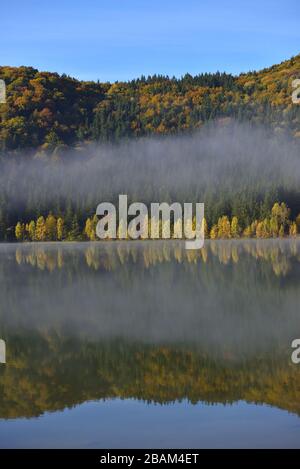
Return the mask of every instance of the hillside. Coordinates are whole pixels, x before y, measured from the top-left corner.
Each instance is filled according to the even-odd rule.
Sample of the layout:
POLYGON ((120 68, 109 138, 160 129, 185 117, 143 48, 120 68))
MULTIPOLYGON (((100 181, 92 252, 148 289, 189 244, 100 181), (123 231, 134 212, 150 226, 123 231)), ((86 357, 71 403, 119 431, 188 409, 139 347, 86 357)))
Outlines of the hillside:
POLYGON ((272 127, 276 132, 288 132, 295 136, 300 137, 300 107, 292 103, 291 97, 293 80, 300 77, 300 55, 258 72, 252 72, 235 76, 223 73, 205 74, 194 76, 187 74, 179 79, 156 75, 125 82, 107 83, 79 81, 73 78, 55 73, 42 72, 30 67, 0 67, 0 78, 5 80, 7 87, 7 104, 0 104, 0 150, 41 147, 49 151, 84 140, 113 141, 126 137, 135 137, 156 134, 173 134, 191 130, 201 127, 205 121, 226 117, 231 117, 241 121, 248 121, 265 124, 272 127))

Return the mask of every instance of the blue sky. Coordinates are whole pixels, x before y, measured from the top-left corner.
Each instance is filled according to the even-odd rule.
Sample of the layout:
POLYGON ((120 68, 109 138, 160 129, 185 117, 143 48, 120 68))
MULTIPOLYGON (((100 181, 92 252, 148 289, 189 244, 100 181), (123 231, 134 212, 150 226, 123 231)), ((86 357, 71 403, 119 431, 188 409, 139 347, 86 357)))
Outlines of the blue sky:
POLYGON ((144 75, 157 73, 180 76, 187 72, 194 74, 219 70, 234 73, 262 68, 282 61, 300 52, 300 0, 159 0, 50 0, 46 2, 39 0, 14 0, 13 4, 4 1, 1 7, 0 65, 30 65, 42 70, 63 72, 81 79, 106 81, 125 80, 144 75))

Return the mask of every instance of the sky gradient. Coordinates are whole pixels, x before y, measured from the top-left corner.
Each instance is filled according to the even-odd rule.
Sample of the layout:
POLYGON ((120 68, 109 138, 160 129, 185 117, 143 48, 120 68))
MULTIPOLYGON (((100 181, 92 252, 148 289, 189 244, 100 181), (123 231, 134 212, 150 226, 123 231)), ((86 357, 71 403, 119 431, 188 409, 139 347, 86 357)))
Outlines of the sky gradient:
POLYGON ((20 66, 25 65, 44 70, 68 74, 80 79, 107 81, 125 80, 154 73, 181 76, 187 72, 194 74, 203 72, 226 71, 236 74, 251 70, 263 68, 282 61, 300 52, 300 0, 254 0, 250 1, 224 0, 149 0, 52 0, 48 3, 37 0, 14 0, 13 9, 8 1, 1 5, 0 65, 20 66))

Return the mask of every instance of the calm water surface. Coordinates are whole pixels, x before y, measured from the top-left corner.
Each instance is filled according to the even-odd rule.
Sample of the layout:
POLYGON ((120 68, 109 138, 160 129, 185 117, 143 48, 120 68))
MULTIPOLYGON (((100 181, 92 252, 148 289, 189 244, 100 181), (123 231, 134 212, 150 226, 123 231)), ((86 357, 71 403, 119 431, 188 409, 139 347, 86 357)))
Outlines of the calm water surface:
POLYGON ((300 447, 300 366, 291 362, 291 341, 300 337, 300 242, 296 240, 248 241, 207 242, 201 251, 185 251, 184 243, 162 242, 123 242, 27 244, 0 245, 0 384, 0 447, 136 447, 155 448, 246 447, 300 447))

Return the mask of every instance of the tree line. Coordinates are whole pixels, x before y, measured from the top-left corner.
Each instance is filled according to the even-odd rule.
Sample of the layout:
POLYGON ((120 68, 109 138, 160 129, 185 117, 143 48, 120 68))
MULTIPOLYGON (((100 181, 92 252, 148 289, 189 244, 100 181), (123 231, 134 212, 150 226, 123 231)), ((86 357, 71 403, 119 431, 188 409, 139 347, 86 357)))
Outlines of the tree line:
MULTIPOLYGON (((300 214, 298 214, 295 220, 290 220, 290 210, 284 202, 280 203, 276 202, 273 206, 269 215, 262 220, 255 220, 243 229, 237 216, 233 216, 231 220, 227 215, 219 217, 217 223, 209 226, 204 217, 203 224, 205 238, 216 239, 227 239, 245 237, 265 238, 291 236, 297 236, 300 232, 300 214)), ((31 220, 27 222, 18 221, 14 230, 15 241, 95 241, 98 239, 96 233, 96 227, 99 219, 96 215, 87 218, 82 229, 75 214, 70 224, 67 226, 63 217, 57 217, 50 212, 47 217, 42 216, 38 216, 36 220, 31 220)), ((163 222, 159 220, 159 235, 160 239, 165 239, 165 233, 169 231, 169 222, 163 222)), ((175 225, 170 224, 171 237, 175 238, 175 225)), ((152 221, 150 218, 145 220, 148 225, 150 234, 152 221)), ((194 230, 196 221, 194 217, 191 221, 194 230)), ((107 239, 113 239, 108 232, 107 239)), ((119 239, 118 230, 117 232, 117 239, 119 239)))

